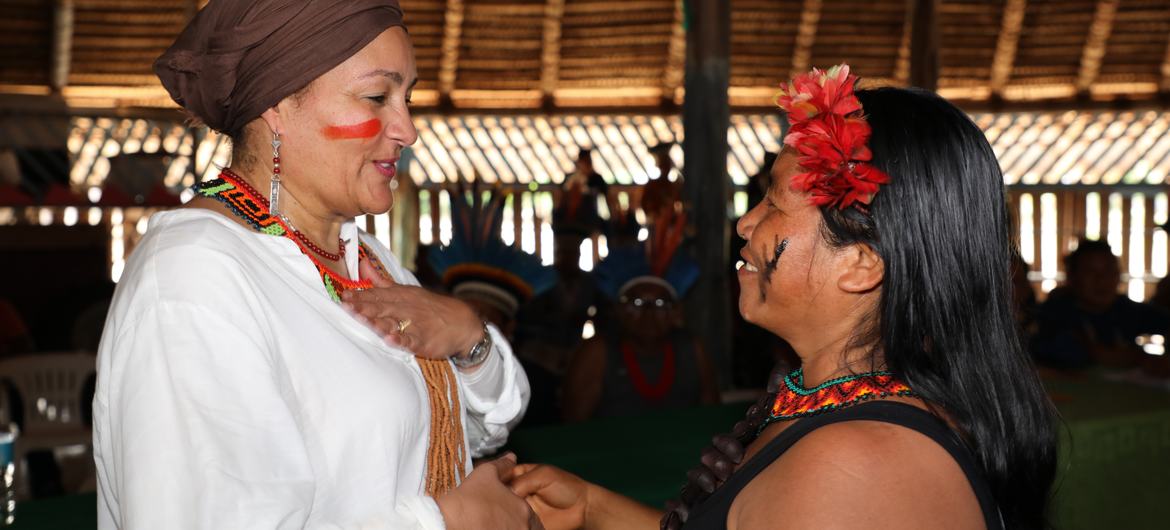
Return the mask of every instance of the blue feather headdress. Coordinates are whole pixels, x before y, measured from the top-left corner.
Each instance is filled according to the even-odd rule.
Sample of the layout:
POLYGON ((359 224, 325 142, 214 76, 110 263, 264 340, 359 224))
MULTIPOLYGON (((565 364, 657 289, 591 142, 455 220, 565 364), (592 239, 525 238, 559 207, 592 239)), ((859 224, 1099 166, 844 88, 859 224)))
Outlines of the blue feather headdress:
POLYGON ((671 211, 660 217, 651 229, 651 236, 646 242, 635 245, 611 248, 608 256, 596 266, 594 274, 600 288, 612 299, 617 300, 630 288, 641 283, 652 283, 665 287, 677 301, 682 298, 699 277, 699 267, 696 261, 685 254, 678 251, 685 234, 685 214, 671 211))
POLYGON ((514 318, 520 304, 549 289, 557 282, 556 272, 550 267, 544 266, 538 257, 506 244, 500 237, 506 194, 480 191, 474 185, 469 193, 461 184, 451 195, 452 237, 450 243, 429 255, 429 262, 446 287, 455 295, 471 295, 486 300, 514 318))

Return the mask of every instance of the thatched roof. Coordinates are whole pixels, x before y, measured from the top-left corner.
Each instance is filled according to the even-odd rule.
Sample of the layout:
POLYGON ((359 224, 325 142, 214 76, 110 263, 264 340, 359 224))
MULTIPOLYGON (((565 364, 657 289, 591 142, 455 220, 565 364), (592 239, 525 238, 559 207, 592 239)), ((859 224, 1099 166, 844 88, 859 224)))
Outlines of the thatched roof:
MULTIPOLYGON (((967 0, 732 0, 730 78, 732 107, 768 107, 777 82, 807 68, 849 62, 857 73, 874 82, 904 84, 911 80, 911 31, 917 15, 937 29, 937 85, 942 95, 974 105, 1039 101, 1067 107, 1114 99, 1164 102, 1170 91, 1170 0, 967 0), (925 19, 923 5, 935 5, 935 16, 925 19)), ((420 106, 448 110, 494 111, 498 109, 671 108, 681 102, 686 48, 682 2, 670 0, 403 0, 415 46, 421 80, 414 98, 420 106)), ((170 106, 169 100, 150 71, 151 64, 204 0, 5 0, 0 6, 0 94, 48 95, 57 89, 73 107, 170 106)))

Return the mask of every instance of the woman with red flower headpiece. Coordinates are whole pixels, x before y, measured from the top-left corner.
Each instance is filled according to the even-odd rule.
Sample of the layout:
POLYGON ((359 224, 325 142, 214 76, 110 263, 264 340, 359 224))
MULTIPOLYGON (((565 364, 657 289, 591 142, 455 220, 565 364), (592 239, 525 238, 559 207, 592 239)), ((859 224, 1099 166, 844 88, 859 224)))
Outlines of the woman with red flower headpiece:
POLYGON ((515 468, 512 489, 527 498, 547 528, 698 529, 827 528, 971 529, 1042 528, 1055 468, 1054 412, 1019 342, 1010 305, 1011 249, 1001 170, 984 135, 962 111, 935 95, 916 89, 884 88, 854 91, 856 79, 844 65, 799 76, 783 87, 776 101, 791 121, 784 148, 771 169, 772 183, 764 200, 740 219, 736 230, 745 242, 737 268, 743 317, 788 341, 801 359, 800 368, 776 378, 771 389, 728 434, 718 436, 665 514, 551 467, 527 464, 515 468))

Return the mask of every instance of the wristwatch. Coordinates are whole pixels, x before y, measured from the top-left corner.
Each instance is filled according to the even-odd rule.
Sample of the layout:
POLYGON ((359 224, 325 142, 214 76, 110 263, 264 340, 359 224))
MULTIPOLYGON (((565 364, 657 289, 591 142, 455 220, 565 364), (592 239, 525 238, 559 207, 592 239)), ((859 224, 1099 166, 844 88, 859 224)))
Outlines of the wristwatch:
POLYGON ((471 368, 482 364, 488 357, 493 347, 493 341, 486 321, 482 321, 483 333, 483 339, 472 346, 466 356, 455 356, 451 359, 454 365, 459 368, 471 368))

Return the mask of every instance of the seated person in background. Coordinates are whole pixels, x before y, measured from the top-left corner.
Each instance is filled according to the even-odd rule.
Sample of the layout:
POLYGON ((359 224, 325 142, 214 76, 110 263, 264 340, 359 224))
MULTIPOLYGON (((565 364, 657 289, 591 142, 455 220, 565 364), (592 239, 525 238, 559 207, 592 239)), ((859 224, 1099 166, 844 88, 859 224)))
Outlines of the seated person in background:
POLYGON ((1130 367, 1142 361, 1142 354, 1135 343, 1136 337, 1143 334, 1168 334, 1170 330, 1170 314, 1152 305, 1135 302, 1118 293, 1121 276, 1119 262, 1106 242, 1092 240, 1082 240, 1075 251, 1064 258, 1067 280, 1063 287, 1053 290, 1038 311, 1038 332, 1032 344, 1033 354, 1039 363, 1058 368, 1075 369, 1097 365, 1109 367, 1130 367))
POLYGON ((461 186, 451 195, 452 235, 450 244, 429 252, 428 259, 430 267, 445 289, 468 304, 485 320, 497 326, 510 342, 514 337, 516 315, 521 305, 551 288, 557 281, 557 274, 553 269, 542 264, 539 257, 525 252, 517 247, 508 245, 500 238, 505 194, 491 192, 487 197, 474 185, 469 193, 461 186))
POLYGON ((697 341, 686 333, 683 318, 682 297, 698 277, 698 265, 677 251, 681 241, 685 223, 681 213, 661 217, 647 245, 611 249, 609 256, 596 267, 598 284, 616 306, 600 333, 585 342, 572 359, 564 383, 563 412, 566 421, 582 421, 590 418, 629 415, 665 408, 694 406, 700 403, 718 403, 719 397, 710 360, 697 341))

